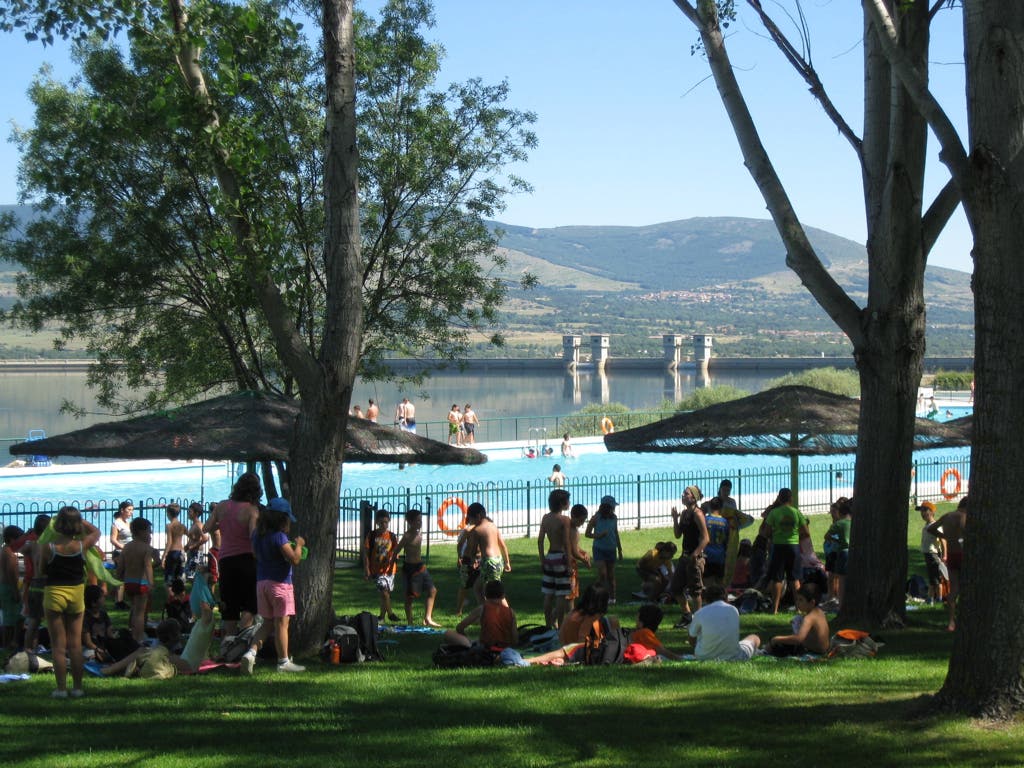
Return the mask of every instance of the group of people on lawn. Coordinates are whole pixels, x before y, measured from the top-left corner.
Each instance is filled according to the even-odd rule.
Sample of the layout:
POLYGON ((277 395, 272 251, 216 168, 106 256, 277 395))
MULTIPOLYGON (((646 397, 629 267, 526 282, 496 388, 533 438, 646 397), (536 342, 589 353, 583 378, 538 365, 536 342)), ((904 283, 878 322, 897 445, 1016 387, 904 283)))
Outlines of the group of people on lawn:
MULTIPOLYGON (((618 621, 606 613, 615 602, 615 563, 623 558, 615 513, 617 502, 612 496, 604 496, 593 518, 584 505, 570 506, 570 494, 558 487, 549 494, 549 510, 541 520, 537 543, 542 575, 541 589, 546 626, 558 630, 562 650, 530 660, 533 664, 570 660, 584 639, 577 632, 589 632, 595 618, 603 617, 613 627, 618 621), (596 567, 598 581, 580 595, 579 564, 596 567), (586 523, 584 536, 593 540, 591 555, 580 546, 580 531, 586 523)), ((706 588, 702 581, 705 564, 702 551, 708 544, 707 526, 692 522, 700 490, 692 485, 683 494, 684 512, 673 509, 674 528, 683 541, 685 562, 681 562, 662 578, 685 609, 688 601, 695 603, 695 613, 687 612, 677 627, 689 626, 697 659, 750 659, 762 644, 756 635, 739 638, 739 611, 727 601, 719 569, 706 588), (692 535, 692 526, 699 527, 703 535, 692 535)), ((468 505, 465 525, 458 539, 460 586, 456 608, 460 615, 471 590, 480 604, 445 635, 448 643, 469 645, 468 627, 479 624, 481 644, 494 648, 517 645, 515 616, 501 585, 502 575, 512 569, 506 545, 482 504, 468 505)), ((400 540, 390 529, 390 515, 385 511, 379 512, 365 545, 364 577, 375 582, 380 597, 379 619, 399 620, 390 603, 401 551, 407 553, 403 567, 406 622, 412 624, 414 600, 425 598, 425 625, 438 626, 431 616, 437 593, 421 556, 422 511, 412 510, 406 513, 406 532, 400 540)), ((780 655, 825 652, 829 640, 827 619, 817 605, 821 595, 816 585, 796 586, 796 603, 802 615, 791 634, 774 637, 768 647, 780 655)), ((654 600, 640 607, 632 640, 667 658, 680 658, 661 644, 655 633, 663 620, 663 609, 654 600)), ((727 494, 729 487, 727 480, 721 490, 727 494)))
MULTIPOLYGON (((178 523, 178 505, 168 506, 168 546, 162 555, 151 547, 152 523, 136 517, 118 537, 117 573, 131 606, 131 640, 143 642, 155 558, 163 564, 169 589, 186 559, 193 566, 192 611, 198 620, 184 651, 174 654, 179 642, 178 622, 166 620, 157 627, 158 645, 142 645, 105 669, 106 675, 146 666, 147 657, 157 655, 178 672, 195 672, 206 654, 213 631, 213 583, 219 581, 224 636, 255 623, 260 623, 240 665, 251 674, 260 644, 273 636, 281 672, 303 671, 288 654, 288 626, 295 609, 292 573, 301 560, 304 539, 288 537, 294 515, 283 497, 260 506, 262 490, 258 476, 246 472, 235 483, 230 498, 214 506, 208 521, 201 523, 202 507, 188 509, 193 531, 178 523), (185 538, 203 541, 211 534, 217 536, 216 556, 193 564, 190 552, 173 554, 185 538)), ((674 563, 675 544, 662 541, 639 561, 644 595, 631 640, 666 658, 678 658, 656 638, 664 613, 658 603, 673 599, 683 611, 676 628, 688 627, 697 659, 749 660, 762 645, 757 635, 739 636, 739 613, 727 599, 721 545, 740 522, 732 499, 728 480, 702 510, 700 488, 689 485, 682 494, 682 510, 672 507, 673 530, 683 549, 674 563)), ((82 696, 84 618, 89 615, 87 646, 101 662, 105 652, 96 641, 110 626, 103 607, 104 590, 97 585, 86 594, 86 553, 99 541, 100 532, 73 507, 63 507, 52 521, 42 515, 30 534, 4 529, 3 588, 8 586, 7 572, 18 551, 26 554, 25 605, 27 641, 45 615, 53 647, 57 699, 82 696), (68 690, 66 653, 70 661, 72 688, 68 690)), ((545 624, 558 632, 563 647, 531 662, 556 664, 570 659, 597 618, 610 627, 618 621, 606 613, 616 602, 615 563, 623 558, 613 496, 604 496, 593 518, 584 505, 570 506, 570 492, 556 487, 550 494, 537 539, 545 624), (579 563, 597 570, 597 582, 580 594, 579 563), (580 529, 594 543, 589 555, 580 545, 580 529)), ((765 511, 758 536, 770 544, 763 571, 756 563, 756 545, 737 556, 731 577, 771 584, 773 610, 777 612, 788 581, 792 585, 797 612, 792 633, 771 638, 765 649, 777 655, 826 653, 830 633, 818 583, 801 582, 804 564, 800 544, 809 537, 806 520, 785 488, 765 511)), ((468 627, 480 624, 480 642, 497 648, 517 644, 515 615, 505 595, 501 579, 512 567, 505 541, 481 503, 470 504, 458 540, 459 588, 456 611, 461 615, 471 592, 478 604, 446 637, 451 643, 469 644, 468 627)), ((404 551, 405 619, 412 625, 415 600, 425 599, 424 625, 439 627, 432 614, 437 592, 422 556, 422 511, 406 512, 406 530, 400 539, 390 529, 390 515, 380 510, 364 546, 363 571, 379 590, 380 619, 399 620, 390 603, 399 557, 404 551)), ((955 627, 955 604, 967 507, 965 497, 956 510, 934 521, 935 506, 926 501, 919 507, 926 524, 921 543, 930 577, 949 578, 950 630, 955 627)), ((835 596, 841 596, 849 545, 851 502, 840 498, 832 508, 834 523, 825 538, 836 546, 827 555, 835 596)))

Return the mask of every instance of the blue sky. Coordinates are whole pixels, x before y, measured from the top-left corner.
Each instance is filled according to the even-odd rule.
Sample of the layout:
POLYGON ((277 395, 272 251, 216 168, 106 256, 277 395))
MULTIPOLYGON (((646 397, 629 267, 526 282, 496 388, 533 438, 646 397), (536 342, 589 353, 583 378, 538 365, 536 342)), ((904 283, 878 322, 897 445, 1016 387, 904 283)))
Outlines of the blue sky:
MULTIPOLYGON (((642 225, 701 216, 738 216, 768 218, 764 203, 742 163, 736 142, 704 59, 689 52, 698 35, 671 0, 638 0, 630 4, 605 0, 521 0, 513 5, 485 0, 435 0, 437 25, 428 35, 446 48, 443 76, 455 81, 478 76, 489 82, 509 80, 512 106, 536 111, 539 145, 527 163, 515 170, 535 187, 534 193, 512 198, 500 219, 509 224, 533 227, 576 225, 642 225)), ((752 18, 742 19, 729 30, 729 52, 761 135, 803 223, 863 242, 865 231, 860 175, 852 152, 808 94, 806 86, 783 60, 752 18)), ((808 0, 804 5, 810 30, 813 60, 834 101, 857 132, 862 116, 861 10, 852 0, 808 0)), ((31 126, 32 114, 25 92, 42 63, 50 63, 60 79, 74 74, 65 45, 48 48, 8 35, 0 48, 0 66, 8 74, 0 117, 8 136, 11 122, 31 126)), ((962 38, 959 11, 943 11, 933 25, 931 86, 965 134, 962 38)), ((963 215, 958 211, 931 254, 930 264, 970 271, 970 234, 963 215)), ((0 203, 16 202, 17 152, 9 142, 0 144, 0 203)), ((948 178, 931 141, 926 204, 948 178)), ((381 1, 368 0, 363 7, 373 10, 381 1)))

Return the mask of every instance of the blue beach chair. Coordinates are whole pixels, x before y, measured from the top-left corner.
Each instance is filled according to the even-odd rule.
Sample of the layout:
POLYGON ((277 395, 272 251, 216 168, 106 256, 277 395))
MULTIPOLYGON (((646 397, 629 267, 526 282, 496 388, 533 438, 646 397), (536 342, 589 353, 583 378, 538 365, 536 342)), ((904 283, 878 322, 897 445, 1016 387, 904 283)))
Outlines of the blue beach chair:
MULTIPOLYGON (((51 462, 50 457, 43 455, 32 455, 28 463, 32 466, 50 466, 51 462)), ((28 442, 40 440, 46 437, 45 430, 39 429, 33 429, 28 432, 26 440, 28 442)))

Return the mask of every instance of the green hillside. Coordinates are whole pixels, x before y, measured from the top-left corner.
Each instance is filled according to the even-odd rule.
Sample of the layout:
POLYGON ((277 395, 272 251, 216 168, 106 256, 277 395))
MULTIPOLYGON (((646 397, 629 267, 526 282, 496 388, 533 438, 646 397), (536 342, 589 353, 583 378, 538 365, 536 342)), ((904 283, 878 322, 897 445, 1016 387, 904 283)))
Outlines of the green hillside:
MULTIPOLYGON (((717 354, 738 356, 811 355, 849 357, 850 345, 785 264, 785 250, 771 221, 731 217, 704 217, 639 227, 575 226, 541 229, 494 223, 502 232, 502 254, 508 262, 503 274, 511 286, 501 321, 510 345, 499 351, 483 343, 472 351, 473 356, 546 356, 559 353, 562 333, 609 333, 617 355, 658 355, 661 333, 713 333, 717 354), (515 286, 527 271, 538 278, 538 287, 526 293, 515 286)), ((973 351, 973 300, 968 273, 933 267, 926 272, 925 295, 928 307, 928 355, 972 355, 973 351)), ((863 245, 821 230, 808 229, 809 238, 833 277, 859 302, 867 292, 867 258, 863 245)), ((50 348, 49 336, 39 335, 38 344, 0 331, 0 353, 23 355, 25 347, 50 348)), ((14 296, 14 266, 0 261, 0 310, 10 305, 14 296)), ((0 206, 0 213, 9 213, 21 224, 32 214, 28 206, 0 206)))

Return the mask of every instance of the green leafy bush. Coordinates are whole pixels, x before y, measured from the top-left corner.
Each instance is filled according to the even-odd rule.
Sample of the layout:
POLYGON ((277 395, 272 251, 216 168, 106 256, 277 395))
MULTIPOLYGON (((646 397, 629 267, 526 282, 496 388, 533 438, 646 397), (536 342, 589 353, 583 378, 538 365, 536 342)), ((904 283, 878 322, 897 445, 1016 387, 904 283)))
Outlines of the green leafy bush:
POLYGON ((591 403, 570 416, 565 417, 562 421, 562 429, 574 436, 587 436, 601 434, 600 423, 604 416, 608 416, 615 425, 616 429, 626 429, 627 425, 636 426, 640 423, 630 424, 628 417, 630 409, 622 403, 591 403))
POLYGON ((934 375, 933 386, 935 389, 946 390, 969 390, 974 378, 974 371, 939 371, 934 375))
POLYGON ((697 410, 715 404, 735 400, 747 396, 748 392, 730 385, 719 385, 708 388, 698 389, 674 405, 675 411, 680 412, 697 410))
POLYGON ((824 368, 810 369, 797 373, 793 373, 771 380, 765 385, 765 389, 793 385, 802 385, 833 393, 857 398, 860 394, 858 371, 851 369, 837 369, 833 367, 824 368))

